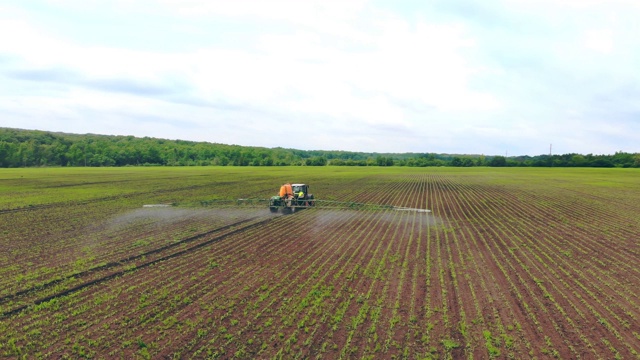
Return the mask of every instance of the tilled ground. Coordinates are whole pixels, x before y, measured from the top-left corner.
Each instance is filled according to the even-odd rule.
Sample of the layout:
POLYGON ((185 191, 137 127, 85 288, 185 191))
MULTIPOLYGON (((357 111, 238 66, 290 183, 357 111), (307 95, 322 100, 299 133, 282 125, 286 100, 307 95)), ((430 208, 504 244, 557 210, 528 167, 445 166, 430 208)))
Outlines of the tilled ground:
MULTIPOLYGON (((10 357, 38 357, 271 358, 535 358, 637 358, 640 351, 640 270, 638 266, 640 224, 629 212, 640 213, 636 192, 611 204, 604 191, 587 191, 562 183, 556 187, 516 180, 502 185, 500 177, 475 177, 443 172, 371 177, 356 182, 350 200, 431 209, 433 213, 311 209, 284 216, 272 216, 267 209, 191 209, 177 208, 119 211, 92 224, 85 236, 80 225, 60 226, 71 237, 66 240, 61 230, 41 231, 37 241, 51 240, 54 256, 30 256, 16 244, 14 252, 31 262, 42 261, 54 271, 40 271, 20 283, 1 287, 0 354, 10 357), (73 247, 74 241, 94 242, 91 263, 73 265, 87 245, 73 247)), ((0 215, 28 214, 31 219, 57 219, 50 207, 0 215)), ((7 277, 15 278, 21 267, 2 269, 7 277)))

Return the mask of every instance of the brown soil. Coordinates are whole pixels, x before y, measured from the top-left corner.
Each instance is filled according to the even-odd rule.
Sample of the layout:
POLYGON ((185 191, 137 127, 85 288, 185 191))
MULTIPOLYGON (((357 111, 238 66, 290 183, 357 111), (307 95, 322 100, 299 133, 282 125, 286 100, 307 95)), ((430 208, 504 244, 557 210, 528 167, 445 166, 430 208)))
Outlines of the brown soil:
MULTIPOLYGON (((13 345, 0 348, 3 356, 135 357, 308 358, 429 358, 534 358, 637 358, 640 351, 640 314, 638 254, 637 227, 628 226, 627 217, 614 215, 595 198, 579 203, 573 195, 559 190, 542 196, 536 189, 482 185, 450 177, 424 175, 400 181, 382 191, 357 193, 359 200, 431 208, 432 214, 386 211, 359 212, 315 209, 268 219, 266 213, 240 213, 213 221, 195 213, 176 220, 113 217, 93 227, 94 238, 102 244, 95 261, 120 263, 116 266, 78 273, 75 284, 49 285, 20 294, 29 285, 4 287, 3 312, 52 296, 51 301, 0 318, 0 343, 13 345), (164 241, 132 247, 134 241, 152 238, 164 241), (169 238, 185 241, 174 247, 162 248, 169 238), (91 286, 72 288, 97 279, 91 286), (21 335, 12 332, 8 329, 21 329, 21 335)), ((41 234, 59 245, 56 262, 41 255, 23 259, 41 259, 64 274, 70 274, 69 265, 60 260, 78 251, 64 241, 62 233, 41 234)), ((36 280, 46 282, 54 278, 43 272, 36 280)), ((80 227, 68 226, 73 236, 80 237, 80 227)))

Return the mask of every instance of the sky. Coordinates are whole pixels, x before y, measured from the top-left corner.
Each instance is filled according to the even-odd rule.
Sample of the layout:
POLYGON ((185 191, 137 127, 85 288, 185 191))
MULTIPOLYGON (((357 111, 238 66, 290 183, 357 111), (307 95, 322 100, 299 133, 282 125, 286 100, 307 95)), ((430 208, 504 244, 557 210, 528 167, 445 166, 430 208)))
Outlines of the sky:
POLYGON ((627 0, 399 1, 157 0, 0 0, 0 111, 0 127, 114 135, 128 135, 268 147, 369 152, 476 154, 509 156, 576 153, 611 154, 620 151, 640 153, 640 1, 627 0))

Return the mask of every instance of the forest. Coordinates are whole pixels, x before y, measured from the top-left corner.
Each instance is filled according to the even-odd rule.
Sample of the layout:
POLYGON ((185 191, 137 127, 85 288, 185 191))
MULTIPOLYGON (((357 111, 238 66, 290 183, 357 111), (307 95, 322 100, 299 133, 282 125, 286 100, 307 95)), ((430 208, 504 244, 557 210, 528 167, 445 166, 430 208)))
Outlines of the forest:
POLYGON ((507 157, 503 156, 424 153, 372 153, 331 150, 305 150, 257 147, 143 137, 87 134, 77 134, 8 128, 0 128, 0 168, 41 167, 169 166, 391 166, 423 167, 436 166, 470 167, 475 166, 508 167, 520 166, 529 167, 640 167, 640 153, 617 152, 612 155, 577 154, 522 156, 507 157))

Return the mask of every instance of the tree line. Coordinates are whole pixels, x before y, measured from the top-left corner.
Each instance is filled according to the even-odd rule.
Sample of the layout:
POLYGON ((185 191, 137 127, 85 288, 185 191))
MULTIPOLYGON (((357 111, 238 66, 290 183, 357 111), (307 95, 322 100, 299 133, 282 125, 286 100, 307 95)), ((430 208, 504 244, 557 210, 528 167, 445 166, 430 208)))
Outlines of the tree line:
POLYGON ((501 156, 465 155, 426 153, 375 153, 254 147, 179 140, 170 140, 146 137, 76 134, 6 128, 0 128, 0 167, 85 166, 97 167, 104 166, 307 166, 401 166, 415 167, 446 166, 464 167, 479 166, 507 167, 512 166, 552 167, 640 167, 640 153, 618 152, 613 155, 573 154, 505 157, 501 156))

